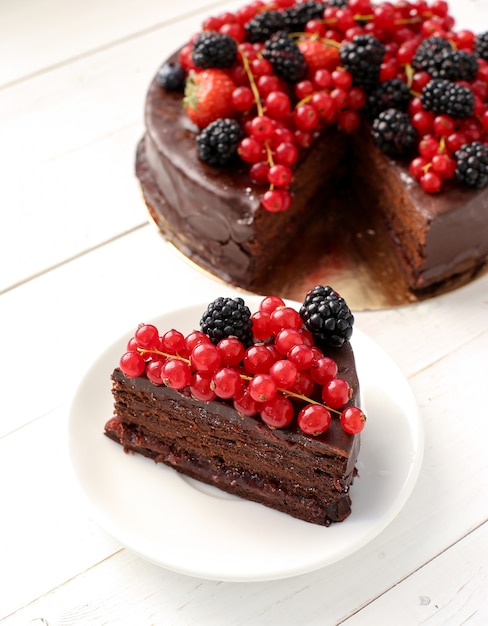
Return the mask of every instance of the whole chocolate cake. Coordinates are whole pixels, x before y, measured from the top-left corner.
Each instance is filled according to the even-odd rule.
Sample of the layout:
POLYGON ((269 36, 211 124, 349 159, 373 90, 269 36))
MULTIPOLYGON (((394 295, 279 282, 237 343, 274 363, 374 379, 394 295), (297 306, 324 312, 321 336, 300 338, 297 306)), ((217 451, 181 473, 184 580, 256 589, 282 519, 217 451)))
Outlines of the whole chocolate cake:
MULTIPOLYGON (((136 170, 150 214, 166 237, 188 257, 226 281, 248 288, 269 270, 288 242, 298 239, 304 225, 336 207, 340 196, 340 211, 351 214, 350 228, 354 231, 356 214, 366 212, 386 225, 391 237, 389 244, 412 290, 420 292, 462 273, 472 275, 485 263, 488 253, 488 149, 486 145, 488 122, 488 36, 455 30, 446 2, 410 2, 373 4, 367 0, 294 3, 286 0, 271 4, 256 3, 206 20, 198 34, 163 65, 148 90, 145 117, 146 132, 137 150, 136 170)), ((338 243, 324 241, 324 248, 338 243)))
POLYGON ((350 339, 354 319, 346 303, 331 288, 317 286, 307 296, 299 312, 287 306, 277 297, 264 297, 258 312, 252 314, 241 298, 217 298, 202 315, 201 329, 185 336, 173 329, 162 334, 152 325, 140 325, 113 373, 114 416, 105 424, 105 434, 129 451, 139 453, 171 467, 184 474, 233 494, 265 505, 306 521, 323 525, 343 521, 351 512, 349 488, 356 474, 355 466, 360 446, 360 434, 366 418, 359 406, 359 386, 350 339))

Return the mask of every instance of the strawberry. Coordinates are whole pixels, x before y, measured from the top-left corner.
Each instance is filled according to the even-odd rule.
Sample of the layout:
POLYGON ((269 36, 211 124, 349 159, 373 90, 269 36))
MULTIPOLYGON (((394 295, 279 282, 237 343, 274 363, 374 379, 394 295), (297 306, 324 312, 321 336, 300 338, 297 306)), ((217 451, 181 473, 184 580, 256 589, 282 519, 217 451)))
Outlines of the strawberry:
POLYGON ((191 74, 188 78, 186 84, 183 105, 190 120, 201 128, 205 127, 216 119, 234 116, 235 110, 232 101, 232 94, 236 85, 226 72, 218 69, 208 69, 200 72, 191 74))
POLYGON ((304 56, 310 71, 312 73, 319 69, 326 69, 330 71, 334 70, 340 62, 340 57, 339 50, 334 46, 329 46, 315 39, 306 39, 298 43, 298 47, 304 56))

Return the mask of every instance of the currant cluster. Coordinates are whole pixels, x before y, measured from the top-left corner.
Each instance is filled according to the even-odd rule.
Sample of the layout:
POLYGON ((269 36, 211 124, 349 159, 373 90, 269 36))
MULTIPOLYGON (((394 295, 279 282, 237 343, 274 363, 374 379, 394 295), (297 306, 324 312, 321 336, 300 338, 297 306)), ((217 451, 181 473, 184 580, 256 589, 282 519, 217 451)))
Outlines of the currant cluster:
POLYGON ((411 172, 426 192, 438 192, 446 180, 456 178, 468 186, 487 178, 488 88, 488 34, 477 36, 469 30, 456 31, 445 0, 403 0, 374 4, 369 0, 297 2, 293 0, 254 1, 238 10, 208 18, 197 35, 180 51, 178 71, 182 69, 189 78, 207 72, 219 74, 214 91, 207 89, 196 105, 185 99, 188 116, 202 127, 222 116, 238 120, 244 135, 240 140, 219 142, 208 133, 199 142, 223 145, 224 157, 214 156, 212 149, 203 148, 200 155, 211 155, 209 162, 224 164, 237 155, 250 166, 250 179, 269 188, 261 197, 264 208, 275 213, 290 207, 294 165, 324 127, 333 124, 349 134, 358 130, 362 116, 370 120, 375 144, 389 155, 409 158, 411 172), (482 148, 460 150, 473 143, 481 144, 482 148), (469 163, 458 163, 467 153, 471 154, 469 163), (472 162, 481 176, 472 175, 472 162))
MULTIPOLYGON (((230 402, 241 416, 259 416, 271 428, 287 427, 295 417, 301 431, 311 435, 319 435, 330 427, 333 413, 338 415, 343 429, 350 434, 357 434, 363 429, 366 417, 359 407, 347 406, 353 393, 348 383, 338 376, 337 363, 316 346, 311 332, 305 328, 300 314, 275 295, 262 299, 258 311, 251 315, 254 343, 248 347, 235 336, 227 336, 214 343, 208 334, 198 329, 186 335, 173 328, 161 335, 153 324, 141 324, 127 344, 127 350, 120 359, 120 368, 127 377, 145 376, 156 385, 165 385, 177 390, 187 388, 195 399, 208 402, 217 398, 230 402)), ((209 310, 219 309, 219 320, 222 316, 222 308, 230 304, 219 299, 209 306, 209 310)), ((210 324, 208 314, 202 317, 206 326, 210 324)), ((244 308, 239 301, 233 311, 244 308)))

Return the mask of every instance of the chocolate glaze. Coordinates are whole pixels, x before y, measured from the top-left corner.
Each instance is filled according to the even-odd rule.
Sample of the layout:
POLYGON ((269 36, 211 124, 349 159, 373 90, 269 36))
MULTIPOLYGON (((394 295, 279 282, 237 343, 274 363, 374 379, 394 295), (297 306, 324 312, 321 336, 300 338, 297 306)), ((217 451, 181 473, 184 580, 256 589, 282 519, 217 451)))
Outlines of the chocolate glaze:
POLYGON ((294 201, 290 211, 273 215, 260 208, 260 198, 265 188, 252 183, 247 174, 247 165, 239 163, 227 168, 215 168, 199 161, 195 146, 197 130, 184 113, 181 93, 165 92, 154 79, 148 91, 145 115, 146 133, 137 150, 136 170, 151 216, 165 236, 189 258, 227 282, 248 288, 272 270, 273 263, 287 243, 296 238, 303 225, 319 211, 327 211, 336 188, 357 187, 356 201, 370 211, 380 211, 391 232, 391 248, 397 256, 411 289, 424 290, 455 275, 467 272, 474 273, 486 260, 488 253, 488 188, 480 191, 453 184, 438 194, 426 194, 410 175, 405 164, 391 160, 372 146, 367 132, 352 139, 331 129, 318 139, 297 166, 292 190, 294 201))
MULTIPOLYGON (((240 417, 228 401, 216 400, 208 403, 192 399, 188 389, 178 391, 151 383, 146 377, 128 378, 117 368, 113 373, 114 417, 105 425, 105 434, 124 446, 125 450, 137 452, 170 466, 184 474, 215 486, 223 490, 279 510, 304 520, 319 524, 342 521, 350 512, 349 488, 355 475, 355 465, 360 445, 360 435, 353 436, 344 432, 336 417, 327 432, 315 437, 304 434, 294 422, 285 429, 271 429, 263 423, 259 417, 240 417)), ((351 347, 347 345, 343 349, 334 351, 331 356, 337 360, 341 376, 348 380, 354 391, 351 403, 358 404, 359 387, 351 347)))

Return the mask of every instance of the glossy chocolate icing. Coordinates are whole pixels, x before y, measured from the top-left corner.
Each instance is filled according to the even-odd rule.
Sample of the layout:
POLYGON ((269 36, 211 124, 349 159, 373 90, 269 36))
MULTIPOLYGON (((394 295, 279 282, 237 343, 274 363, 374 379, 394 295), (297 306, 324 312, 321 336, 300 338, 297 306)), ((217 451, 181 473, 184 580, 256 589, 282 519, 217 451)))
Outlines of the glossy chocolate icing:
POLYGON ((364 205, 366 211, 379 211, 391 231, 391 249, 397 257, 412 290, 423 290, 461 273, 474 273, 486 260, 488 253, 488 188, 479 191, 453 184, 438 194, 426 194, 409 174, 405 164, 391 160, 373 147, 367 131, 351 139, 334 130, 328 130, 299 162, 292 189, 294 200, 291 210, 278 214, 267 213, 260 206, 260 197, 265 189, 249 180, 246 163, 224 168, 215 168, 199 161, 195 146, 197 130, 184 113, 181 93, 167 92, 154 79, 147 95, 145 116, 146 132, 137 150, 136 170, 151 216, 165 236, 190 259, 226 281, 244 287, 250 287, 264 275, 274 270, 273 262, 290 241, 298 236, 303 224, 316 216, 318 211, 327 211, 336 188, 356 188, 354 202, 364 205))
MULTIPOLYGON (((184 474, 234 494, 260 503, 313 523, 324 524, 343 520, 350 512, 349 488, 355 474, 355 465, 360 445, 360 435, 348 435, 341 427, 338 418, 334 418, 330 427, 325 433, 316 437, 304 434, 294 422, 285 429, 271 429, 263 423, 259 417, 243 417, 238 415, 229 401, 216 400, 208 403, 192 399, 188 389, 178 391, 151 383, 146 377, 128 378, 117 368, 113 373, 114 419, 108 421, 105 428, 106 435, 123 445, 126 450, 140 453, 174 468, 184 474)), ((351 348, 347 343, 344 349, 334 351, 331 355, 338 362, 340 375, 348 380, 354 391, 351 403, 358 404, 359 387, 351 348)))

